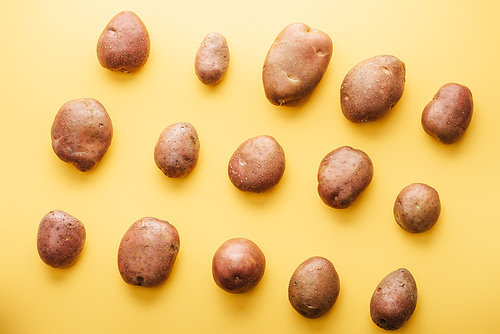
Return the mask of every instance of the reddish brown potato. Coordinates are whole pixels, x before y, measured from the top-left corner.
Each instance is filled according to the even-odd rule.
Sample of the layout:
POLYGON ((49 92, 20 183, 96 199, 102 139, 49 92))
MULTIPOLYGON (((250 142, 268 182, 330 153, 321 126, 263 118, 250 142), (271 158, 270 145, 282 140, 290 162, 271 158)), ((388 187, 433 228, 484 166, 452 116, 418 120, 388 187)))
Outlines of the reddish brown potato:
POLYGON ((225 76, 229 65, 230 57, 228 45, 225 38, 221 33, 213 32, 207 35, 202 42, 197 52, 195 60, 195 73, 201 82, 206 85, 212 86, 218 84, 225 76))

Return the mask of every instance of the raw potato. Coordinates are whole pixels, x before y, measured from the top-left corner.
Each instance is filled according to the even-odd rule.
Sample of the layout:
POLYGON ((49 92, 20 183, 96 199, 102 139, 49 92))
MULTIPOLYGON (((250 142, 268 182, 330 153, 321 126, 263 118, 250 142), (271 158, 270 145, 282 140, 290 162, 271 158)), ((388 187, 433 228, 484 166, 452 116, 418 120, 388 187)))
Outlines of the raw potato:
POLYGON ((196 167, 199 157, 200 144, 197 132, 192 124, 185 122, 172 124, 163 130, 155 146, 154 155, 155 162, 159 169, 167 176, 173 178, 177 178, 185 176, 191 172, 196 167))
POLYGON ((397 197, 394 206, 394 216, 396 221, 400 227, 409 232, 416 233, 420 233, 429 230, 438 220, 441 210, 441 205, 439 195, 437 191, 429 185, 421 183, 413 183, 404 188, 397 197))
POLYGON ((195 72, 200 81, 204 84, 212 86, 217 84, 222 81, 227 71, 229 65, 230 57, 227 41, 223 35, 216 32, 212 32, 207 35, 202 42, 197 52, 195 60, 195 72))
POLYGON ((42 261, 53 268, 67 268, 73 265, 80 255, 84 247, 86 239, 86 231, 83 223, 76 218, 61 210, 54 210, 46 214, 42 219, 39 225, 37 236, 37 247, 39 255, 42 261))
POLYGON ((146 287, 153 287, 161 285, 169 276, 172 270, 180 248, 180 241, 177 229, 172 225, 166 221, 151 217, 145 217, 133 223, 123 236, 120 244, 118 254, 118 266, 121 277, 128 284, 146 287))
POLYGON ((441 87, 435 95, 431 102, 429 102, 423 111, 421 121, 424 131, 444 144, 451 144, 456 142, 462 137, 469 126, 472 118, 473 110, 473 99, 471 91, 468 87, 455 83, 448 83, 441 87))
POLYGON ((396 57, 389 55, 382 55, 367 59, 354 66, 346 75, 341 85, 340 96, 341 94, 341 109, 345 117, 350 121, 356 123, 375 121, 385 116, 390 109, 401 99, 404 89, 406 72, 404 63, 396 57))
POLYGON ((91 98, 69 100, 61 107, 56 115, 52 125, 51 132, 52 147, 56 155, 63 161, 71 163, 79 170, 83 172, 91 170, 103 157, 110 146, 113 134, 113 129, 111 120, 106 110, 102 104, 96 100, 91 98))
POLYGON ((289 282, 288 293, 289 300, 293 308, 300 314, 307 318, 319 318, 332 308, 338 297, 340 290, 340 282, 339 277, 332 263, 326 258, 316 256, 308 259, 299 265, 293 274, 289 282))
POLYGON ((392 272, 381 281, 373 293, 370 303, 370 312, 373 322, 380 327, 387 330, 395 330, 400 328, 406 323, 413 313, 416 307, 417 301, 417 287, 414 278, 410 272, 406 268, 401 268, 392 272))
POLYGON ((142 68, 146 63, 150 54, 150 39, 149 34, 142 20, 134 13, 130 11, 123 11, 114 16, 104 29, 99 38, 97 46, 97 57, 102 67, 114 71, 118 71, 126 73, 135 72, 142 68))
POLYGON ((294 107, 303 104, 311 95, 325 74, 331 59, 333 51, 333 43, 330 37, 325 33, 301 23, 293 23, 284 28, 277 37, 269 50, 264 63, 262 77, 266 97, 273 105, 294 107))
POLYGON ((373 165, 371 160, 367 154, 359 149, 355 149, 349 146, 342 146, 328 153, 323 159, 319 167, 318 174, 318 194, 325 204, 334 208, 341 209, 349 207, 369 185, 373 177, 373 165))
POLYGON ((284 150, 273 137, 266 135, 261 135, 247 140, 240 145, 231 157, 228 166, 228 171, 229 177, 234 186, 243 191, 258 193, 266 191, 272 188, 280 182, 285 170, 285 159, 284 150))
POLYGON ((212 265, 212 272, 215 283, 222 289, 227 292, 237 294, 246 292, 254 288, 261 280, 264 274, 266 264, 266 260, 264 255, 260 248, 251 240, 244 238, 234 238, 226 241, 220 246, 214 255, 212 265))

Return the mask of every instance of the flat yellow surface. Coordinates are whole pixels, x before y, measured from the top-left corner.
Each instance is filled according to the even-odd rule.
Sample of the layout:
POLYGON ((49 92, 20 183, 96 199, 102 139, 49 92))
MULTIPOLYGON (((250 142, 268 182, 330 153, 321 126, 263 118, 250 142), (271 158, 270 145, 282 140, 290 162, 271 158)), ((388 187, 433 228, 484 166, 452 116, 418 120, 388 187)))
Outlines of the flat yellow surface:
POLYGON ((369 302, 376 285, 388 273, 402 266, 412 271, 420 292, 416 311, 399 333, 499 333, 500 255, 498 207, 500 122, 499 87, 500 68, 498 64, 500 27, 498 1, 369 0, 189 1, 61 1, 1 0, 0 5, 1 186, 0 261, 0 334, 68 333, 384 333, 370 319, 369 302), (265 97, 261 77, 262 64, 273 39, 289 23, 300 21, 329 34, 334 42, 334 55, 322 81, 305 105, 292 109, 272 106, 265 97), (339 100, 340 83, 349 69, 358 62, 378 54, 393 54, 406 63, 407 81, 403 98, 383 120, 367 124, 352 124, 341 115, 339 100), (114 137, 108 153, 94 171, 83 173, 58 159, 50 145, 50 128, 57 111, 68 99, 94 97, 105 106, 113 121, 114 137), (170 221, 180 232, 181 246, 172 274, 162 287, 150 289, 125 284, 117 269, 117 250, 123 234, 134 221, 147 215, 170 221), (372 183, 353 206, 342 211, 327 207, 318 197, 316 175, 322 157, 343 144, 364 150, 372 159, 375 171, 372 183), (274 136, 285 150, 287 167, 279 186, 264 194, 243 194, 230 183, 227 173, 228 159, 242 141, 262 133, 274 136), (149 30, 152 46, 150 60, 140 72, 128 75, 107 71, 99 65, 96 55, 97 38, 109 20, 121 10, 131 10, 140 16, 149 30), (288 282, 297 265, 315 254, 331 259, 339 274, 342 288, 336 304, 323 318, 308 320, 293 310, 287 299, 288 282), (475 105, 471 126, 460 142, 447 147, 424 133, 420 123, 421 112, 441 85, 455 81, 471 88, 475 105), (231 237, 246 237, 257 243, 266 255, 267 267, 262 282, 249 293, 234 296, 219 289, 212 279, 211 264, 214 251, 231 237), (37 228, 42 217, 52 209, 62 209, 84 222, 88 238, 78 263, 66 270, 51 269, 40 260, 36 247, 37 228), (199 164, 189 176, 179 180, 167 179, 155 165, 152 151, 162 129, 180 120, 192 123, 199 133, 201 148, 199 164), (399 191, 412 182, 424 182, 434 187, 441 196, 442 214, 434 229, 419 235, 407 233, 396 224, 391 209, 399 191), (203 86, 194 73, 194 56, 205 34, 216 30, 226 36, 232 58, 224 82, 213 88, 203 86))

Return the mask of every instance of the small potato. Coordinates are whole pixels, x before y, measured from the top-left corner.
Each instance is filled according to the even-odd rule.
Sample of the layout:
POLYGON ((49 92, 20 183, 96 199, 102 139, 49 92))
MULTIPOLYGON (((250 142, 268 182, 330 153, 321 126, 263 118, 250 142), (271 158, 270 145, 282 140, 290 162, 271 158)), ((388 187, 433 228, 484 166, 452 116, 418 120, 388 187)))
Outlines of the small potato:
POLYGON ((143 22, 135 13, 128 11, 123 11, 113 17, 99 37, 97 45, 97 56, 101 66, 109 70, 124 72, 124 73, 135 72, 142 68, 146 63, 150 54, 150 39, 149 34, 143 22))
POLYGON ((332 308, 338 297, 340 290, 340 282, 339 277, 332 263, 326 258, 316 256, 308 259, 299 265, 293 274, 289 282, 288 293, 289 300, 292 306, 298 313, 307 318, 319 318, 332 308))
POLYGON ((180 241, 177 229, 172 225, 166 221, 151 217, 145 217, 133 223, 124 235, 120 243, 118 254, 118 266, 121 277, 127 284, 148 287, 153 287, 161 285, 169 276, 172 270, 180 248, 180 241))
POLYGON ((103 157, 110 146, 113 134, 113 129, 111 120, 106 110, 102 104, 96 100, 91 98, 69 100, 61 107, 56 115, 51 128, 51 133, 52 147, 55 153, 62 161, 71 163, 79 170, 83 172, 91 170, 103 157))
POLYGON ((285 159, 284 150, 273 137, 266 135, 261 135, 247 140, 240 145, 231 157, 228 166, 228 171, 229 177, 234 186, 240 190, 257 193, 263 192, 269 190, 279 183, 284 173, 285 167, 285 159))
POLYGON ((353 67, 347 74, 342 82, 340 91, 341 99, 341 109, 345 117, 350 121, 356 123, 375 121, 385 116, 390 109, 392 109, 401 98, 404 90, 406 72, 404 63, 396 57, 389 55, 381 55, 364 60, 353 67))
POLYGON ((318 193, 323 202, 329 206, 339 209, 343 209, 349 207, 369 185, 373 177, 373 165, 368 155, 362 151, 348 146, 342 146, 330 152, 323 158, 318 171, 318 193))
POLYGON ((325 33, 301 23, 294 23, 287 26, 279 33, 269 50, 264 63, 262 77, 266 97, 273 105, 294 107, 303 104, 312 94, 326 72, 333 53, 333 43, 330 37, 325 33))
POLYGON ((220 246, 214 255, 212 263, 212 273, 215 283, 223 290, 230 293, 238 294, 246 292, 254 288, 261 280, 264 274, 266 264, 266 260, 264 255, 260 248, 251 240, 244 238, 234 238, 226 241, 220 246))
POLYGON ((163 130, 155 146, 154 155, 155 162, 159 169, 167 176, 173 178, 177 178, 185 176, 191 172, 196 167, 199 157, 200 144, 197 132, 192 124, 185 122, 172 124, 163 130))
POLYGON ((473 99, 472 94, 468 87, 455 83, 448 83, 441 87, 430 102, 425 107, 422 114, 421 121, 424 131, 444 144, 451 144, 456 142, 462 137, 469 126, 472 118, 473 110, 473 99))
POLYGON ((220 33, 212 32, 207 35, 202 42, 197 52, 195 60, 195 72, 200 81, 204 84, 212 86, 221 82, 225 75, 229 66, 230 56, 227 42, 224 36, 220 33))
POLYGON ((406 231, 414 233, 420 233, 429 230, 438 220, 441 210, 441 206, 438 192, 433 188, 426 184, 420 183, 413 183, 404 188, 397 197, 394 206, 394 217, 399 226, 406 231))
POLYGON ((39 256, 44 263, 54 268, 67 268, 73 265, 80 255, 84 247, 86 239, 86 231, 83 223, 76 218, 61 210, 53 210, 46 214, 42 219, 38 227, 37 240, 37 245, 39 256))
POLYGON ((417 301, 417 287, 413 276, 407 269, 401 268, 390 273, 379 283, 372 296, 370 303, 370 312, 373 322, 380 327, 387 330, 395 330, 400 328, 406 323, 413 313, 416 307, 417 301))

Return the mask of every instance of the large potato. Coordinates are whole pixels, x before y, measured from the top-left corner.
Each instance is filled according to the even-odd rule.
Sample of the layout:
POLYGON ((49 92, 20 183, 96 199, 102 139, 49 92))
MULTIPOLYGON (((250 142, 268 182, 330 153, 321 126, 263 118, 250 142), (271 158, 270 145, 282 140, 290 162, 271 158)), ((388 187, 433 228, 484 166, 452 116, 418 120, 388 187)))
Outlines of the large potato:
POLYGON ((227 42, 225 38, 221 33, 213 32, 207 35, 202 42, 197 52, 195 59, 195 73, 201 82, 206 85, 212 86, 221 82, 225 75, 229 66, 230 56, 227 42))
POLYGON ((284 28, 276 38, 269 50, 264 63, 262 77, 266 97, 273 104, 279 106, 297 106, 304 103, 311 95, 325 74, 331 59, 333 51, 333 43, 330 37, 325 33, 301 23, 293 23, 284 28))
POLYGON ((102 159, 110 146, 113 134, 113 129, 111 120, 106 110, 102 104, 96 100, 91 98, 69 100, 61 107, 56 115, 51 128, 51 133, 52 147, 55 153, 61 160, 71 163, 79 170, 84 172, 94 168, 97 163, 102 159))

